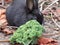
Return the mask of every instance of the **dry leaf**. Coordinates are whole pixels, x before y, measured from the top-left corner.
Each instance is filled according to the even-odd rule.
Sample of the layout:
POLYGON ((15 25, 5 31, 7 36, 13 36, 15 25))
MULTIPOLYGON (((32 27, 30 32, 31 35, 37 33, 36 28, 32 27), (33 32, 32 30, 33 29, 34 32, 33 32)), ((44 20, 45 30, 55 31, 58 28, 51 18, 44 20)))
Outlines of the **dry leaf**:
POLYGON ((41 37, 43 38, 39 38, 38 40, 38 44, 41 45, 57 45, 57 41, 52 39, 41 37))
POLYGON ((6 10, 7 9, 0 9, 1 13, 1 15, 5 14, 6 10))
POLYGON ((10 28, 5 28, 3 31, 6 35, 13 34, 13 30, 9 29, 10 28))
POLYGON ((6 15, 4 14, 0 16, 0 20, 5 19, 6 19, 6 15))
POLYGON ((0 12, 1 10, 0 21, 0 28, 5 28, 7 25, 8 24, 6 18, 5 12, 6 10, 5 9, 1 9, 0 12))

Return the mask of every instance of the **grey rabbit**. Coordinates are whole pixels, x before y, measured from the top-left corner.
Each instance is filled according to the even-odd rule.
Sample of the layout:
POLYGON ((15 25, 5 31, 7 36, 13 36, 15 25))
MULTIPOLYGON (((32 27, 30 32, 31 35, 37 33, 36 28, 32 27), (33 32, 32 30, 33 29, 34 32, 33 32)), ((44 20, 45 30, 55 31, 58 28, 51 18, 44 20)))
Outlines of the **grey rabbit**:
POLYGON ((6 18, 10 26, 17 26, 18 27, 26 23, 27 21, 32 20, 37 20, 41 25, 43 22, 43 14, 39 11, 38 4, 38 0, 13 0, 13 1, 10 6, 6 9, 6 18))

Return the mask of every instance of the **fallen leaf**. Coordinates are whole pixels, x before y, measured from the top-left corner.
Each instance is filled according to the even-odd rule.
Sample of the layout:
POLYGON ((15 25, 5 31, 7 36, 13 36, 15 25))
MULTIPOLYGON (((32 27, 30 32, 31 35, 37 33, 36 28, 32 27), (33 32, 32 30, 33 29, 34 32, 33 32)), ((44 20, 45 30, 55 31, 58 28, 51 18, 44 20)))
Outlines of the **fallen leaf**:
POLYGON ((6 35, 13 34, 14 30, 13 29, 5 28, 3 31, 6 35))
POLYGON ((6 19, 6 15, 4 14, 0 16, 0 20, 5 19, 6 19))
POLYGON ((5 14, 6 10, 7 9, 0 9, 1 13, 1 15, 5 14))
POLYGON ((38 40, 38 44, 41 45, 57 45, 57 41, 49 38, 41 37, 43 38, 39 38, 38 40))

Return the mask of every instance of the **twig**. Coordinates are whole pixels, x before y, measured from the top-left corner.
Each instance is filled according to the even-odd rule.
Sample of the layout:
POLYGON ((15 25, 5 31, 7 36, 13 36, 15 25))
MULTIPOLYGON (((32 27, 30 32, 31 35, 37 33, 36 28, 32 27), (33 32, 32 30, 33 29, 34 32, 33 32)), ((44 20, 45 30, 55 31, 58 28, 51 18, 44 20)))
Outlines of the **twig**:
POLYGON ((2 0, 2 6, 4 6, 5 2, 5 0, 2 0))
POLYGON ((48 8, 49 10, 49 6, 50 7, 55 3, 60 0, 56 0, 51 3, 53 4, 50 4, 47 8, 42 11, 43 12, 45 12, 48 8))
POLYGON ((17 29, 19 27, 13 26, 6 26, 6 27, 11 29, 12 28, 17 29))
MULTIPOLYGON (((49 33, 47 34, 48 33, 43 33, 42 36, 51 36, 56 35, 60 35, 60 31, 57 33, 52 34, 54 33, 49 33)), ((45 27, 44 28, 45 30, 45 27)))
POLYGON ((43 33, 42 36, 51 36, 56 35, 60 35, 60 32, 54 34, 50 33, 50 34, 43 33))
POLYGON ((10 40, 0 40, 0 42, 10 42, 10 40))
POLYGON ((0 7, 6 9, 6 7, 1 5, 0 6, 0 7))
POLYGON ((51 14, 52 20, 56 25, 57 26, 60 28, 60 24, 59 26, 53 18, 52 16, 52 12, 51 14))
POLYGON ((43 3, 43 0, 39 0, 38 2, 39 6, 42 1, 43 3))
POLYGON ((43 2, 42 2, 40 6, 41 6, 40 9, 41 12, 43 10, 43 6, 46 1, 45 1, 43 2))

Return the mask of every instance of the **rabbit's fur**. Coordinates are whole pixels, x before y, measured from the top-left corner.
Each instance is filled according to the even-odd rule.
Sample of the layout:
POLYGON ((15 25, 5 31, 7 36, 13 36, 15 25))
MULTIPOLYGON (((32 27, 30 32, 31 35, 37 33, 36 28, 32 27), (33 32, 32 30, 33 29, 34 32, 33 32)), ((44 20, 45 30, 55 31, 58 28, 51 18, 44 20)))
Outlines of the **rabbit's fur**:
POLYGON ((43 21, 43 16, 41 12, 39 11, 38 4, 38 0, 13 0, 13 1, 9 7, 7 8, 6 13, 6 18, 9 24, 9 25, 14 26, 21 26, 21 25, 26 23, 27 21, 32 20, 37 20, 41 25, 43 21))

